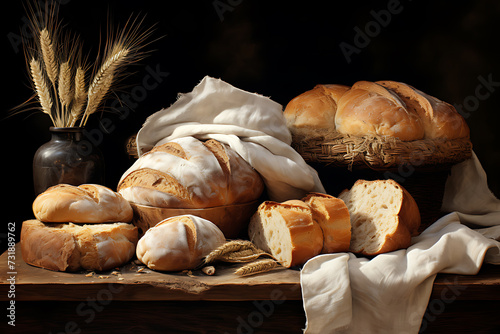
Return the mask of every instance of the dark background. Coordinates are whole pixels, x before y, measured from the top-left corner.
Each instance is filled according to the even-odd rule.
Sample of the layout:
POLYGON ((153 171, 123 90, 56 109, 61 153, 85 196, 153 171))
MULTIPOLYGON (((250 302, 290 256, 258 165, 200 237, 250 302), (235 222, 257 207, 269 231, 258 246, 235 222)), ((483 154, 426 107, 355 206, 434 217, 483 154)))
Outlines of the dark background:
MULTIPOLYGON (((466 1, 401 1, 397 7, 401 12, 390 16, 390 22, 370 37, 370 41, 347 61, 339 46, 343 41, 355 47, 356 27, 362 31, 375 21, 373 14, 385 10, 392 1, 333 2, 251 1, 125 1, 61 0, 60 15, 67 29, 79 34, 92 58, 98 48, 100 34, 104 32, 109 16, 117 23, 124 23, 131 14, 146 14, 145 27, 157 23, 155 37, 165 36, 148 48, 156 50, 139 65, 132 68, 135 73, 126 80, 125 93, 143 82, 146 65, 170 74, 138 104, 133 112, 123 120, 116 114, 105 114, 115 125, 113 132, 105 135, 99 147, 105 155, 106 171, 105 185, 115 189, 119 178, 132 162, 125 149, 126 139, 139 130, 147 116, 173 103, 178 92, 189 92, 206 75, 220 78, 239 88, 267 96, 285 106, 292 98, 319 83, 351 84, 358 80, 396 80, 408 83, 455 106, 474 99, 481 77, 500 83, 499 40, 500 2, 492 0, 466 1)), ((15 222, 18 235, 23 220, 32 218, 31 204, 34 198, 32 175, 32 158, 38 147, 50 139, 48 116, 40 113, 27 112, 8 117, 10 109, 28 99, 32 94, 21 46, 12 41, 14 35, 20 36, 26 17, 22 1, 10 1, 2 4, 2 75, 3 79, 2 110, 0 125, 2 193, 1 240, 4 249, 7 222, 15 222)), ((497 172, 500 157, 498 124, 499 118, 500 87, 494 87, 490 96, 469 107, 467 118, 474 148, 488 175, 491 190, 498 196, 500 192, 500 179, 497 172)), ((100 115, 94 114, 87 125, 89 130, 98 128, 100 115)))

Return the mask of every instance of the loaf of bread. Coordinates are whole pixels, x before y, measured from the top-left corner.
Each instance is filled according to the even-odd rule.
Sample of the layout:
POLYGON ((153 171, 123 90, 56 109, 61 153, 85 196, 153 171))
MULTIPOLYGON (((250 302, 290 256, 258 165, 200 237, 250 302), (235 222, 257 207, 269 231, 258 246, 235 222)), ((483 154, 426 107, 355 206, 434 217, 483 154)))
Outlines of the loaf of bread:
POLYGON ((136 253, 139 260, 147 266, 152 269, 160 271, 179 271, 189 269, 193 269, 200 264, 203 258, 226 241, 225 237, 218 227, 208 220, 196 216, 188 215, 183 215, 169 218, 162 221, 147 231, 138 243, 136 253))
POLYGON ((373 181, 359 180, 348 190, 343 191, 339 196, 345 203, 349 211, 352 229, 350 250, 355 253, 371 256, 409 247, 411 242, 411 237, 417 234, 420 224, 420 215, 418 207, 412 196, 400 185, 395 180, 377 180, 373 181))
POLYGON ((32 205, 33 211, 36 218, 41 221, 51 223, 63 222, 84 223, 128 222, 132 221, 133 216, 133 211, 128 201, 119 194, 104 186, 95 184, 86 184, 78 186, 79 187, 66 184, 61 184, 49 188, 44 192, 37 196, 32 205))
POLYGON ((322 253, 329 253, 344 252, 349 250, 351 237, 351 227, 350 216, 346 204, 340 199, 326 194, 316 193, 310 193, 305 198, 301 199, 311 208, 313 219, 321 227, 323 234, 323 244, 322 253))
POLYGON ((451 105, 403 83, 392 81, 359 81, 346 89, 342 85, 337 85, 336 94, 330 95, 325 94, 327 85, 316 86, 313 90, 304 93, 291 100, 284 112, 288 127, 295 133, 314 135, 316 131, 325 129, 342 134, 358 136, 370 135, 395 137, 403 141, 443 138, 448 139, 465 138, 469 136, 469 129, 464 119, 451 105))
POLYGON ((264 185, 260 175, 243 159, 231 148, 215 140, 210 140, 203 142, 192 137, 183 137, 155 147, 150 151, 139 158, 124 174, 118 185, 118 190, 128 201, 148 206, 170 208, 205 208, 250 202, 259 198, 263 191, 264 185))
POLYGON ((62 224, 50 224, 35 220, 23 221, 20 241, 22 256, 25 262, 31 265, 57 271, 77 271, 83 269, 97 271, 109 270, 127 263, 134 256, 138 235, 137 228, 131 224, 125 223, 92 224, 78 225, 70 223, 62 224))
POLYGON ((349 215, 347 208, 343 201, 330 195, 316 193, 312 193, 301 200, 291 200, 281 203, 267 201, 261 204, 257 211, 251 219, 248 232, 250 238, 256 246, 271 254, 285 267, 289 267, 302 264, 311 258, 321 253, 345 252, 349 250, 351 231, 349 215))

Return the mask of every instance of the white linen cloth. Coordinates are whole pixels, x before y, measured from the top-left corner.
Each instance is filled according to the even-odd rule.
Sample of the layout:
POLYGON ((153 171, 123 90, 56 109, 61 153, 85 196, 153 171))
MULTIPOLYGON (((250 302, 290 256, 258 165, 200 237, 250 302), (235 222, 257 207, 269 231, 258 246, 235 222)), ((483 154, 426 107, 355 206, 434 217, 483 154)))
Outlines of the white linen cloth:
POLYGON ((320 255, 308 261, 301 270, 301 283, 304 307, 307 320, 305 334, 320 333, 418 333, 431 294, 433 283, 437 273, 476 274, 484 262, 500 264, 500 243, 494 239, 500 239, 500 201, 492 194, 487 185, 486 175, 474 153, 472 158, 453 167, 446 184, 443 202, 443 209, 450 213, 440 219, 412 240, 412 244, 410 248, 379 255, 370 260, 347 253, 320 255), (465 225, 470 224, 492 227, 474 230, 465 225))
POLYGON ((291 135, 286 125, 281 105, 262 95, 247 92, 232 86, 224 81, 206 76, 190 93, 180 94, 176 102, 169 107, 161 110, 150 116, 138 133, 136 139, 139 156, 156 145, 160 145, 176 138, 191 136, 201 139, 215 139, 228 145, 260 173, 263 178, 270 199, 277 201, 300 198, 309 191, 324 192, 324 189, 315 170, 308 166, 300 155, 291 146, 291 135))

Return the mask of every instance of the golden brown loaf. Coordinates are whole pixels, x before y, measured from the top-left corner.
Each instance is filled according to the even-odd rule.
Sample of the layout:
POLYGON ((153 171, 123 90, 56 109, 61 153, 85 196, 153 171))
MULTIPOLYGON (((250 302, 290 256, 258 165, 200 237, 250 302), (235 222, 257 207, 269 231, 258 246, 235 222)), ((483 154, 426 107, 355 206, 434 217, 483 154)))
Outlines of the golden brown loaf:
POLYGON ((123 176, 118 186, 119 193, 130 202, 156 207, 185 208, 204 208, 250 202, 256 200, 263 193, 264 185, 259 174, 231 148, 215 140, 210 140, 203 142, 191 137, 183 137, 156 147, 139 158, 123 176))
POLYGON ((199 265, 203 258, 226 241, 225 237, 218 227, 209 221, 200 217, 189 215, 183 215, 170 218, 164 220, 148 230, 138 242, 136 253, 139 260, 150 268, 159 271, 179 271, 189 269, 193 269, 199 265))
POLYGON ((371 181, 357 180, 350 190, 344 190, 339 196, 346 204, 350 214, 352 232, 350 251, 366 255, 375 255, 409 247, 411 243, 411 237, 417 234, 420 224, 420 215, 418 207, 414 199, 403 187, 392 179, 371 181))
POLYGON ((79 187, 66 184, 61 184, 49 188, 35 199, 32 206, 35 217, 41 221, 51 223, 62 222, 85 223, 126 222, 130 222, 133 217, 133 212, 129 202, 119 194, 106 187, 95 184, 86 184, 78 186, 79 187))
POLYGON ((56 271, 75 271, 83 269, 87 270, 104 271, 120 266, 128 262, 134 254, 138 236, 137 228, 130 224, 124 223, 93 224, 83 225, 78 225, 70 223, 62 224, 49 224, 34 220, 23 221, 20 241, 23 260, 28 264, 56 271))
POLYGON ((347 208, 343 201, 330 195, 316 193, 312 193, 301 200, 291 200, 281 203, 269 201, 262 203, 250 221, 248 235, 255 245, 273 255, 283 266, 288 267, 302 264, 311 258, 321 253, 345 252, 349 250, 351 231, 349 215, 347 208))
POLYGON ((395 137, 405 141, 440 138, 449 139, 464 138, 469 136, 469 129, 463 117, 457 112, 453 106, 403 83, 392 81, 358 81, 345 91, 337 88, 335 96, 325 94, 327 85, 316 86, 313 90, 304 93, 291 100, 285 110, 284 115, 287 120, 287 124, 293 133, 311 135, 322 129, 329 129, 338 133, 359 136, 370 135, 395 137))

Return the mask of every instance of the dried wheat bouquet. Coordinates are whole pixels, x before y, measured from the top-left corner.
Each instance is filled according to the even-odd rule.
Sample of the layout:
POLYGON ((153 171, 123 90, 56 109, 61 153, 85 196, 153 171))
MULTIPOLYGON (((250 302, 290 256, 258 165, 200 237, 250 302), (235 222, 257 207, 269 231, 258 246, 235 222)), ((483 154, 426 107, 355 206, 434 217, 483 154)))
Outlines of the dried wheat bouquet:
POLYGON ((127 66, 144 58, 147 52, 142 51, 144 47, 151 43, 152 28, 142 29, 144 18, 129 18, 123 27, 108 27, 106 41, 103 50, 99 49, 97 57, 94 63, 88 63, 88 56, 84 56, 82 43, 77 36, 63 31, 63 27, 57 16, 58 7, 52 2, 46 1, 44 9, 38 5, 28 7, 32 31, 34 39, 23 41, 26 60, 35 94, 28 102, 35 100, 39 104, 36 108, 49 115, 54 126, 59 127, 85 126, 89 116, 99 110, 105 100, 116 87, 117 83, 126 75, 125 70, 127 66))

